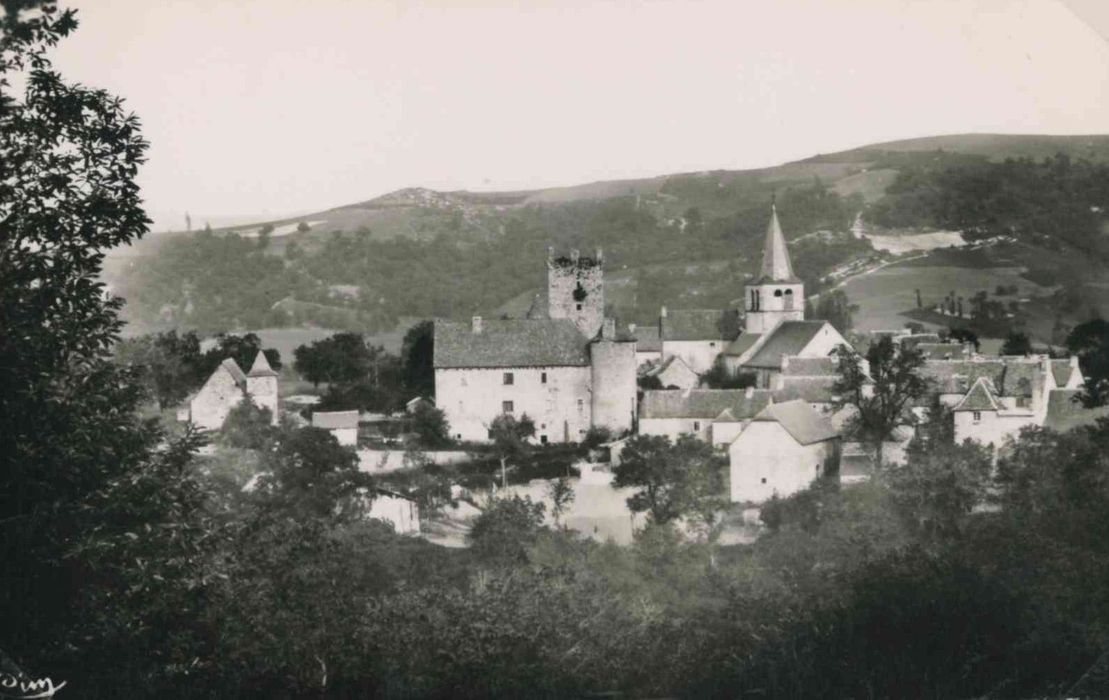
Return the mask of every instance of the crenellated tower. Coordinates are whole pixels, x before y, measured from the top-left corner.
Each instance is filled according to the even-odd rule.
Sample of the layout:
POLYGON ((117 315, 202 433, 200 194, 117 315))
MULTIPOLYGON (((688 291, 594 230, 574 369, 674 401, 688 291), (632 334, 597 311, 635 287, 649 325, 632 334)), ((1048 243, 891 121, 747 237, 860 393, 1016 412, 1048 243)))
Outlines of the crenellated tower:
POLYGON ((548 317, 554 319, 570 319, 587 338, 594 338, 602 328, 604 317, 603 270, 603 253, 599 248, 594 258, 584 257, 576 250, 571 251, 570 257, 554 256, 553 248, 549 248, 547 264, 548 270, 548 317))
POLYGON ((763 258, 759 276, 746 286, 745 302, 746 316, 745 328, 747 333, 760 334, 767 332, 782 321, 804 320, 804 286, 800 279, 794 274, 787 245, 777 216, 776 207, 772 204, 771 216, 764 245, 763 258))

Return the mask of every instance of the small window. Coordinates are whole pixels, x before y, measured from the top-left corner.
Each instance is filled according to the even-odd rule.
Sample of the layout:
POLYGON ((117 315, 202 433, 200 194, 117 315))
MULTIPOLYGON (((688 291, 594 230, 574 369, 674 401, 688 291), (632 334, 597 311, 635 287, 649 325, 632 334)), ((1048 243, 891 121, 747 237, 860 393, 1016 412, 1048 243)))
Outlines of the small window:
POLYGON ((710 342, 709 344, 710 348, 715 348, 716 346, 716 342, 710 342))
POLYGON ((546 429, 546 424, 544 423, 539 427, 542 429, 546 429))
POLYGON ((698 431, 701 429, 701 425, 700 421, 694 421, 693 426, 694 431, 698 431))
POLYGON ((974 411, 972 415, 973 420, 976 424, 977 423, 981 421, 981 412, 977 411, 974 411))
POLYGON ((579 410, 583 409, 584 405, 583 399, 578 399, 577 401, 577 405, 579 410))
POLYGON ((457 441, 458 439, 460 442, 462 438, 462 434, 458 433, 457 433, 455 437, 457 441))
POLYGON ((793 296, 793 291, 792 289, 788 289, 786 290, 785 291, 785 295, 788 296, 793 296))
POLYGON ((783 293, 781 289, 778 289, 774 291, 774 296, 777 297, 782 297, 783 293))
POLYGON ((542 372, 541 375, 541 382, 542 384, 546 384, 548 379, 548 376, 546 372, 542 372))
POLYGON ((765 477, 761 478, 761 484, 765 484, 767 483, 767 479, 765 477))
POLYGON ((514 412, 514 401, 502 401, 502 413, 509 414, 514 412))
POLYGON ((540 435, 540 443, 546 445, 544 444, 548 444, 548 437, 545 435, 540 435))
POLYGON ((580 304, 576 304, 576 309, 577 311, 581 311, 582 309, 582 304, 578 303, 580 304))
POLYGON ((503 375, 503 385, 514 385, 514 374, 511 372, 505 372, 503 375))

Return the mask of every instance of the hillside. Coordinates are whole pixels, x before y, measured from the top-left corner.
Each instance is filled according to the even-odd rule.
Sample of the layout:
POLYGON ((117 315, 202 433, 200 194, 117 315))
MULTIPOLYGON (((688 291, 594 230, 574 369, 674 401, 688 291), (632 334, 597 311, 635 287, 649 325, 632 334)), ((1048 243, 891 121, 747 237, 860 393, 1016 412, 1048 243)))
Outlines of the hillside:
MULTIPOLYGON (((300 217, 270 221, 265 241, 258 238, 262 224, 151 236, 133 248, 110 254, 106 273, 114 290, 129 299, 128 318, 139 329, 180 324, 210 331, 247 327, 315 325, 376 331, 389 330, 400 316, 464 317, 471 314, 514 311, 541 286, 546 247, 604 248, 613 279, 612 311, 627 319, 651 319, 661 303, 690 307, 728 304, 755 264, 769 200, 777 195, 784 230, 793 243, 796 266, 812 291, 819 291, 826 274, 881 255, 849 232, 858 213, 888 236, 939 228, 962 230, 963 219, 951 216, 948 200, 935 197, 950 173, 977 176, 1007 158, 1049 159, 1057 154, 1094 161, 1083 185, 1098 185, 1101 165, 1109 161, 1109 136, 1030 136, 965 134, 880 143, 767 168, 739 171, 717 170, 517 192, 440 192, 416 187, 300 217)), ((1070 250, 1077 256, 1100 255, 1100 242, 1076 238, 1070 225, 1027 242, 1070 250)), ((993 226, 1010 230, 1030 222, 1035 236, 1043 229, 1044 211, 1020 212, 993 226)), ((1085 264, 1081 284, 1107 282, 1085 264)), ((1075 203, 1044 202, 1047 215, 1056 207, 1073 214, 1075 203)), ((1087 228, 1100 222, 1100 210, 1081 219, 1087 228)), ((1054 261, 1044 274, 1059 276, 1063 268, 1054 261)), ((1042 264, 1032 254, 1030 267, 1042 264)))

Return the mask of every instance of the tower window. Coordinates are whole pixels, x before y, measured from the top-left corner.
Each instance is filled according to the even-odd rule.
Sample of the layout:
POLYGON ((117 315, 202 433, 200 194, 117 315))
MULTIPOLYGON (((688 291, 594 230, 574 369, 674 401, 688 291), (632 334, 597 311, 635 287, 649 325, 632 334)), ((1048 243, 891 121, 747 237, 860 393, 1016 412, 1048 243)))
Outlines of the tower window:
POLYGON ((514 385, 514 374, 511 372, 504 372, 503 375, 503 385, 514 385))
POLYGON ((700 421, 694 421, 693 423, 693 427, 694 431, 700 431, 701 427, 701 425, 700 421))
POLYGON ((548 436, 544 435, 540 435, 540 440, 541 444, 548 444, 548 436))
POLYGON ((541 375, 541 382, 542 384, 546 384, 548 379, 547 372, 542 372, 541 375))
POLYGON ((510 414, 514 412, 514 401, 502 401, 502 412, 506 414, 510 414))

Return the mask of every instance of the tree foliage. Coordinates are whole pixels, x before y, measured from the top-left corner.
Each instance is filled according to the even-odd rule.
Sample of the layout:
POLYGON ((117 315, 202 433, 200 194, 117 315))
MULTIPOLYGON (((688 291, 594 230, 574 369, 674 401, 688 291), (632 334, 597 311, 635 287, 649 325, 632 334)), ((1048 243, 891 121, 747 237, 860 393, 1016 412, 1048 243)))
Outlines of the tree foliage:
POLYGON ((686 516, 707 517, 720 505, 718 500, 723 491, 723 459, 705 442, 689 435, 682 435, 675 444, 663 436, 638 435, 628 440, 623 449, 620 464, 614 468, 615 478, 613 484, 618 488, 638 488, 638 492, 628 499, 628 507, 635 512, 648 512, 653 523, 664 524, 686 516))
POLYGON ((1066 345, 1070 353, 1078 357, 1079 365, 1086 380, 1083 395, 1083 399, 1087 406, 1101 406, 1109 400, 1109 322, 1101 319, 1095 319, 1074 327, 1066 340, 1066 345))

